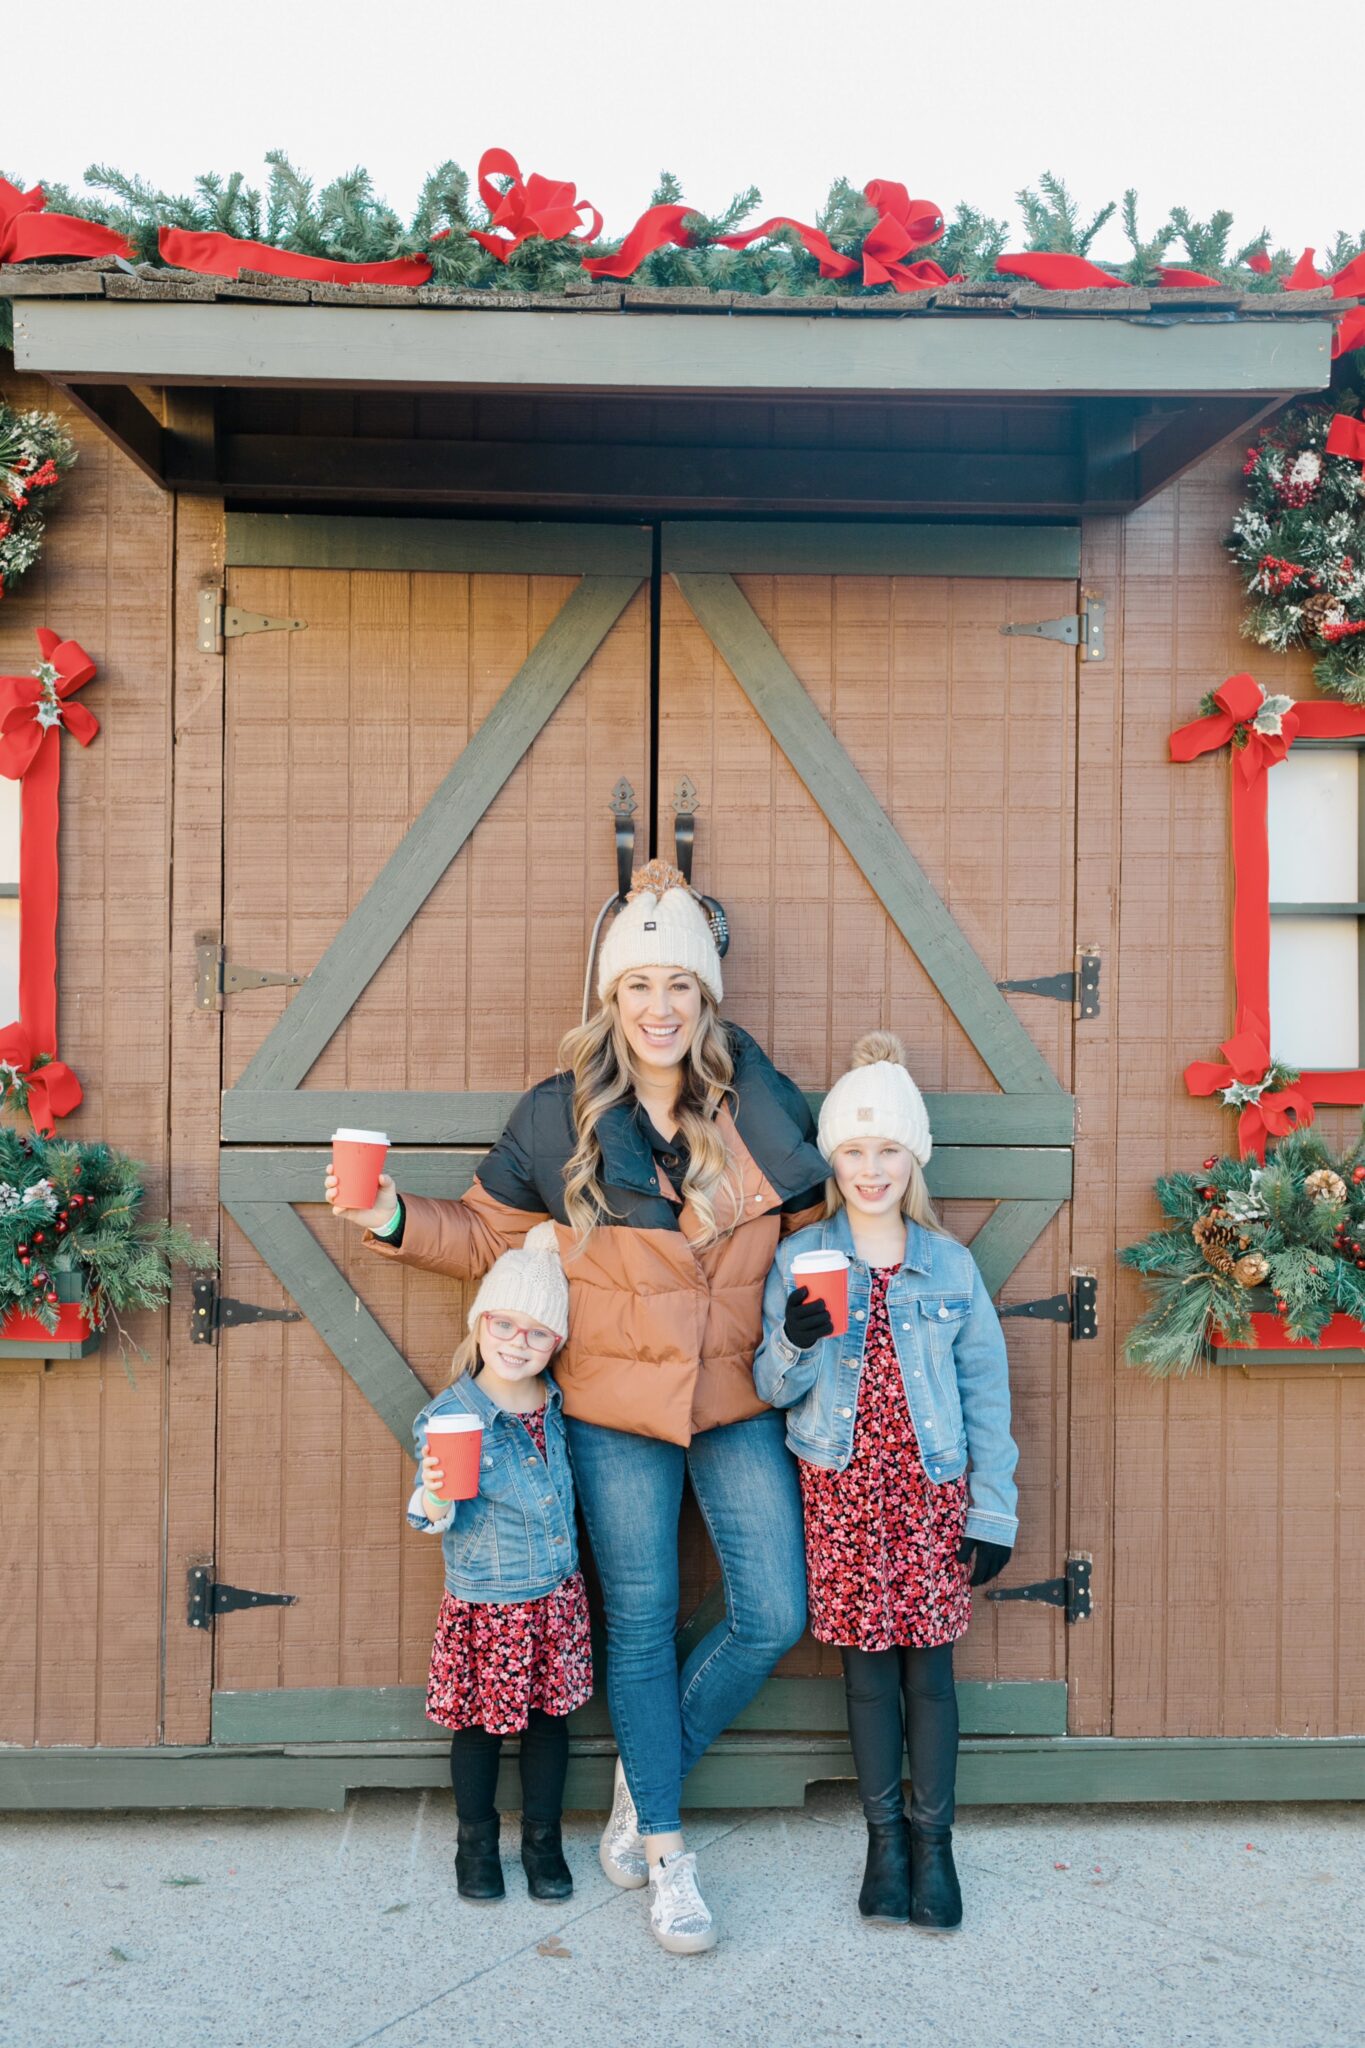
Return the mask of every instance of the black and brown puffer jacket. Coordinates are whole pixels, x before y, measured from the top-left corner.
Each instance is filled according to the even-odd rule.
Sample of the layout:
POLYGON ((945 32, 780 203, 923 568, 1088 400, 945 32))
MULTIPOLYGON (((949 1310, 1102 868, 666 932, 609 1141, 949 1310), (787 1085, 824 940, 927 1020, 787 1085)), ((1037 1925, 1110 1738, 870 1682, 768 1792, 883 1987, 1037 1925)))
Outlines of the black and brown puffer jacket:
POLYGON ((377 1254, 465 1280, 475 1278, 547 1216, 554 1221, 569 1283, 571 1332, 554 1368, 567 1416, 686 1446, 694 1433, 761 1413, 751 1365, 761 1334, 761 1293, 780 1236, 820 1214, 827 1168, 814 1143, 814 1123, 803 1095, 743 1030, 727 1024, 734 1065, 734 1103, 718 1119, 735 1170, 733 1195, 717 1209, 726 1234, 699 1251, 693 1241, 702 1228, 689 1203, 680 1209, 634 1102, 616 1105, 599 1120, 603 1188, 610 1215, 576 1255, 564 1204, 564 1168, 575 1146, 571 1075, 558 1073, 525 1093, 463 1198, 449 1201, 405 1195, 401 1241, 365 1240, 377 1254))

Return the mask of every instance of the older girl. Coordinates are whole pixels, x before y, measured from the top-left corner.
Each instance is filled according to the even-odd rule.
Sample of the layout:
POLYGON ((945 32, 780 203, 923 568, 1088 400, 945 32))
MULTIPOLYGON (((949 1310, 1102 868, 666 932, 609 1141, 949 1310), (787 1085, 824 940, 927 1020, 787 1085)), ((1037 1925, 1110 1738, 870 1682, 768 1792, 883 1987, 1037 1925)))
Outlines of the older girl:
POLYGON ((800 1463, 813 1635, 842 1649, 851 1745, 870 1842, 859 1904, 864 1916, 948 1929, 961 1922, 961 1898, 951 1850, 958 1729, 951 1647, 970 1622, 971 1587, 992 1580, 1009 1560, 1017 1529, 1007 1358, 1000 1323, 969 1251, 942 1230, 922 1176, 932 1148, 926 1109, 894 1036, 874 1032, 855 1046, 852 1066, 822 1104, 818 1145, 831 1166, 826 1221, 789 1237, 779 1250, 764 1295, 765 1340, 754 1366, 759 1394, 787 1412, 787 1438, 800 1463), (848 1334, 835 1337, 827 1308, 792 1281, 791 1262, 800 1252, 837 1248, 850 1259, 848 1334), (902 1791, 902 1760, 908 1744, 912 1793, 908 1830, 902 1791))
POLYGON ((717 1934, 680 1829, 681 1780, 756 1692, 779 1656, 801 1636, 806 1612, 799 1495, 781 1421, 756 1393, 751 1366, 761 1332, 762 1287, 781 1233, 819 1214, 825 1170, 805 1099, 743 1031, 720 1020, 721 964, 707 916, 679 873, 657 861, 640 872, 600 951, 597 1014, 563 1041, 563 1070, 524 1094, 467 1193, 457 1202, 398 1195, 386 1175, 373 1210, 350 1214, 377 1253, 465 1279, 481 1273, 544 1216, 553 1218, 570 1288, 570 1335, 558 1367, 575 1481, 605 1598, 609 1700, 620 1756, 600 1862, 615 1885, 649 1888, 650 1927, 663 1948, 683 1954, 713 1947, 717 1934), (678 1601, 678 1525, 685 1474, 690 1480, 721 1564, 728 1610, 678 1670, 674 1646, 678 1601))

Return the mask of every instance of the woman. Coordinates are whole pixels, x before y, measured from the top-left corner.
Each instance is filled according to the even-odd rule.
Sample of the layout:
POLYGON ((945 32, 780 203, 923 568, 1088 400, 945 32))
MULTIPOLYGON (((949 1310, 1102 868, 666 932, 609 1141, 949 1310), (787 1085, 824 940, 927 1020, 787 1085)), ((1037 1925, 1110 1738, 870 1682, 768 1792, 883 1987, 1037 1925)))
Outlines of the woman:
POLYGON ((758 1399, 752 1377, 766 1275, 782 1230, 798 1228, 822 1212, 826 1171, 805 1099, 743 1031, 720 1020, 721 965, 707 917, 678 872, 657 861, 640 872, 600 951, 597 1014, 563 1041, 563 1070, 526 1093, 459 1202, 398 1196, 386 1175, 373 1210, 338 1213, 367 1228, 375 1252, 463 1279, 477 1277, 547 1215, 553 1219, 570 1289, 570 1337, 557 1365, 574 1477, 607 1608, 608 1698, 619 1750, 613 1806, 599 1852, 605 1874, 623 1889, 649 1885, 651 1931, 670 1953, 708 1950, 717 1939, 680 1826, 681 1780, 753 1696, 778 1658, 801 1636, 806 1616, 799 1490, 781 1419, 758 1399), (684 1474, 688 1474, 721 1566, 727 1613, 678 1670, 673 1646, 678 1602, 677 1538, 684 1474))

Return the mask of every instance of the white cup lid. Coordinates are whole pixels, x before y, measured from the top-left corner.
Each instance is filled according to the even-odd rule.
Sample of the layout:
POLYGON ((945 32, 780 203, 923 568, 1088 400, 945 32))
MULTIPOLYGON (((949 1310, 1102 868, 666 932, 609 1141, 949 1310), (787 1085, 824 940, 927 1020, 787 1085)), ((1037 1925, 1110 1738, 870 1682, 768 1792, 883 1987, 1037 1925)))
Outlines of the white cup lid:
POLYGON ((338 1128, 332 1135, 332 1142, 342 1141, 361 1144, 389 1146, 390 1141, 387 1133, 379 1131, 353 1128, 338 1128))
POLYGON ((792 1272, 838 1271, 847 1268, 849 1262, 845 1254, 837 1250, 824 1250, 798 1254, 792 1261, 792 1272))
POLYGON ((465 1413, 430 1418, 425 1425, 426 1433, 462 1433, 483 1429, 483 1423, 480 1417, 465 1413))

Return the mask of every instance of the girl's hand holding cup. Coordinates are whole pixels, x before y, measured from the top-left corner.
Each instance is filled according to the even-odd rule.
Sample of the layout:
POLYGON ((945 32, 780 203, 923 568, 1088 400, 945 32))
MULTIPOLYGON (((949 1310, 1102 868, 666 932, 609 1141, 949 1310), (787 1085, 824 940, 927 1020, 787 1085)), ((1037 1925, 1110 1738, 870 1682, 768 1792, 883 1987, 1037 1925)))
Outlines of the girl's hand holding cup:
POLYGON ((421 1461, 421 1473, 423 1490, 428 1506, 438 1505, 443 1509, 450 1504, 442 1498, 443 1475, 441 1466, 428 1450, 423 1450, 421 1461))

